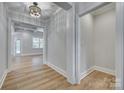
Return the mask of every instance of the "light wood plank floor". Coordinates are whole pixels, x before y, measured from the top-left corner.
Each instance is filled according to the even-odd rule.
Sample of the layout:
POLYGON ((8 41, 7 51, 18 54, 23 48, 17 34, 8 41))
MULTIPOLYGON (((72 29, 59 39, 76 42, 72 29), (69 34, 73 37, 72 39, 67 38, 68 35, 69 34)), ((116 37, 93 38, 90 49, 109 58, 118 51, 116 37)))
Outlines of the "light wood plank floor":
POLYGON ((113 76, 102 72, 96 71, 93 72, 83 79, 82 79, 80 84, 76 85, 71 85, 71 84, 67 82, 66 78, 61 75, 46 65, 43 65, 42 62, 42 57, 40 56, 31 56, 27 57, 20 57, 22 58, 17 57, 17 58, 13 60, 15 61, 13 66, 17 66, 10 72, 9 72, 2 87, 3 90, 38 90, 42 89, 47 90, 61 90, 59 89, 66 90, 80 90, 84 89, 89 90, 93 89, 97 90, 104 89, 114 89, 115 85, 115 77, 113 76))

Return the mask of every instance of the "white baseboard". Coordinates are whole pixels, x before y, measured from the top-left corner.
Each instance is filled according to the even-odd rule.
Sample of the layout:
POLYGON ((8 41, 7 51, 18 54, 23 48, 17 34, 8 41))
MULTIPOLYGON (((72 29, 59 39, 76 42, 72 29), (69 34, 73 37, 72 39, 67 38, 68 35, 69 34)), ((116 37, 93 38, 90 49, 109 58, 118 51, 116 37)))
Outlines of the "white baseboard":
POLYGON ((94 68, 93 66, 94 70, 96 70, 106 73, 113 75, 115 75, 115 71, 114 71, 110 69, 98 66, 94 66, 94 68))
POLYGON ((47 65, 53 69, 60 74, 67 78, 68 76, 66 72, 60 68, 50 63, 45 64, 47 65))
POLYGON ((3 75, 0 81, 0 89, 1 89, 6 77, 8 72, 8 70, 6 70, 3 75))
POLYGON ((26 54, 21 54, 21 56, 27 56, 38 55, 42 55, 44 53, 28 53, 26 54))
POLYGON ((94 66, 90 68, 86 71, 82 73, 81 72, 80 79, 80 80, 87 76, 88 75, 95 70, 96 70, 106 73, 113 75, 115 75, 115 72, 113 70, 101 67, 97 66, 94 66))
POLYGON ((92 72, 94 71, 94 68, 92 67, 90 68, 86 71, 82 73, 81 72, 80 79, 80 80, 84 78, 92 72))
POLYGON ((117 78, 116 79, 116 85, 115 86, 116 90, 119 90, 123 89, 121 84, 121 80, 117 78))

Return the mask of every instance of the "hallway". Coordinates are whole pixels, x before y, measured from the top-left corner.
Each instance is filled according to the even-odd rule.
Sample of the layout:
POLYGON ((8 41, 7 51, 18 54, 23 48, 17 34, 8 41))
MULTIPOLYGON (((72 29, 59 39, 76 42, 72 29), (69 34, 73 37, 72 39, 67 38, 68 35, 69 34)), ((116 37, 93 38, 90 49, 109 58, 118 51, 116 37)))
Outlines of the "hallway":
POLYGON ((111 90, 124 89, 123 78, 124 80, 124 58, 123 53, 124 47, 123 43, 124 39, 124 12, 124 3, 114 2, 80 2, 29 2, 23 1, 25 2, 1 2, 0 5, 1 16, 0 19, 0 40, 1 44, 0 49, 0 89, 3 90, 111 90))

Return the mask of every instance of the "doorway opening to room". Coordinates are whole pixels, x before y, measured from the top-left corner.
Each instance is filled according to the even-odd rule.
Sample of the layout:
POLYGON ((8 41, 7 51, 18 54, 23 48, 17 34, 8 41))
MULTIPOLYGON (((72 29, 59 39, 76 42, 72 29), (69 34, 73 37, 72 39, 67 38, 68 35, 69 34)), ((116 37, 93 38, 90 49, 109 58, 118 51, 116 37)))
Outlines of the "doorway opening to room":
POLYGON ((102 88, 105 89, 115 89, 115 68, 116 52, 115 54, 116 48, 116 16, 115 3, 110 3, 96 9, 84 14, 85 15, 80 16, 79 21, 80 26, 79 29, 79 44, 80 48, 78 54, 79 52, 80 57, 79 59, 80 61, 78 65, 80 72, 79 70, 79 74, 78 78, 81 84, 82 83, 84 82, 87 77, 86 76, 90 77, 89 78, 87 84, 88 82, 90 83, 90 87, 95 86, 96 86, 96 89, 102 88), (97 84, 101 84, 99 85, 97 87, 97 84), (84 78, 85 76, 86 78, 84 78))
POLYGON ((10 67, 11 70, 21 69, 27 67, 33 67, 38 66, 43 64, 43 56, 45 52, 44 53, 45 47, 45 43, 44 32, 45 28, 43 27, 38 26, 25 23, 19 22, 17 22, 13 21, 13 25, 11 27, 11 39, 10 37, 11 45, 10 43, 11 47, 10 64, 11 64, 10 67))

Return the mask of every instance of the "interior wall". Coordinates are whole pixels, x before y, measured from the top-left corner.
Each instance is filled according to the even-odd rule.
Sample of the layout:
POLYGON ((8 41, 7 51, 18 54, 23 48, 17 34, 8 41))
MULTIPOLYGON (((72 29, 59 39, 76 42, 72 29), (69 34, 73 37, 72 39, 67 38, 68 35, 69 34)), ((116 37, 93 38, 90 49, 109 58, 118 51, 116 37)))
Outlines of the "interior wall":
POLYGON ((66 18, 67 14, 66 11, 62 10, 61 10, 52 16, 51 17, 48 30, 48 39, 47 43, 48 41, 47 48, 48 48, 47 51, 47 62, 54 65, 59 68, 63 70, 64 71, 66 71, 66 63, 67 65, 66 60, 66 27, 67 29, 66 24, 66 18))
POLYGON ((104 67, 102 68, 108 69, 114 71, 115 71, 115 18, 115 10, 113 9, 114 10, 110 10, 98 15, 87 14, 87 15, 81 17, 80 20, 80 28, 81 34, 80 38, 81 44, 80 43, 81 51, 81 60, 80 69, 81 73, 83 73, 89 69, 90 67, 95 66, 104 67))
POLYGON ((93 20, 93 16, 90 14, 88 14, 80 18, 80 26, 81 24, 80 29, 80 41, 81 39, 80 44, 81 42, 80 46, 81 50, 80 51, 81 55, 80 53, 81 57, 80 55, 81 60, 80 58, 81 62, 80 66, 81 68, 81 72, 84 72, 91 67, 94 66, 93 55, 93 34, 92 36, 93 32, 93 23, 94 25, 93 20))
MULTIPOLYGON (((36 49, 32 48, 32 38, 35 37, 43 38, 43 33, 36 32, 32 33, 34 32, 24 31, 20 31, 22 32, 14 32, 14 38, 22 40, 21 41, 21 55, 23 56, 24 55, 37 54, 42 54, 43 53, 43 49, 40 48, 36 49)), ((14 40, 13 43, 14 45, 14 40)))
POLYGON ((113 71, 115 70, 115 30, 116 25, 115 22, 116 24, 115 10, 113 9, 108 11, 107 11, 101 14, 94 16, 94 61, 96 66, 98 66, 109 69, 113 71))
POLYGON ((0 5, 0 13, 1 11, 0 18, 0 83, 1 85, 1 80, 3 76, 5 71, 7 68, 7 20, 6 13, 6 9, 4 5, 5 4, 1 2, 0 5))

